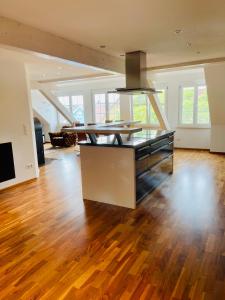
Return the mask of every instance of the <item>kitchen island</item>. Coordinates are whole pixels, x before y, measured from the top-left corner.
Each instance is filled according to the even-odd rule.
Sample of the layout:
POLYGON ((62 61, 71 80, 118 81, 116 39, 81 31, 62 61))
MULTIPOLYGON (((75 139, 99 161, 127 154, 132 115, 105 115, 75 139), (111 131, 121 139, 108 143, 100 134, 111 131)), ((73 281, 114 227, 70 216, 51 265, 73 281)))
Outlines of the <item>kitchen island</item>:
POLYGON ((83 199, 95 201, 131 208, 135 208, 138 202, 144 198, 160 184, 165 179, 173 172, 173 149, 174 131, 158 130, 143 130, 139 132, 132 132, 132 135, 128 135, 120 134, 120 138, 116 140, 114 135, 103 136, 85 141, 79 142, 80 148, 83 199))

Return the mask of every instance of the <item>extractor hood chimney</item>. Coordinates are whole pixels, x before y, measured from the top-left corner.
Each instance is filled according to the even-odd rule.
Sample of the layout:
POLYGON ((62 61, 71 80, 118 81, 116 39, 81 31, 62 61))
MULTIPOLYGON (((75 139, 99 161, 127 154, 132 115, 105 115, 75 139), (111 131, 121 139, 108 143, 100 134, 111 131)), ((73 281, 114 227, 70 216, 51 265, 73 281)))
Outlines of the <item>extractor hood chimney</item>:
POLYGON ((136 52, 132 52, 126 53, 125 59, 126 73, 126 88, 118 88, 114 91, 107 92, 110 93, 131 94, 148 94, 157 93, 154 88, 150 88, 146 86, 147 82, 146 61, 146 53, 141 51, 134 51, 136 52))

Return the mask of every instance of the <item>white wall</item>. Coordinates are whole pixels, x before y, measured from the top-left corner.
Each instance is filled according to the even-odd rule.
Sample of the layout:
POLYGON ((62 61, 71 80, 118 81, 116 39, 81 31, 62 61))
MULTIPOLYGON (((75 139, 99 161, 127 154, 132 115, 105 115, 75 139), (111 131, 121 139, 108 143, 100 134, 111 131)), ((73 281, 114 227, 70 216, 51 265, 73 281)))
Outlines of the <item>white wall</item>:
MULTIPOLYGON (((153 82, 156 88, 160 88, 167 87, 168 96, 167 115, 171 129, 176 130, 175 141, 175 146, 178 147, 190 148, 209 149, 210 145, 210 128, 189 128, 181 127, 178 122, 179 108, 180 87, 185 84, 205 84, 204 72, 204 68, 196 68, 196 69, 177 71, 154 73, 147 74, 148 76, 153 82)), ((54 91, 59 96, 66 95, 79 94, 79 93, 84 95, 86 122, 93 122, 93 115, 92 94, 97 91, 112 90, 118 87, 125 87, 125 77, 116 77, 118 78, 102 79, 97 79, 86 81, 81 81, 71 84, 67 83, 56 86, 54 91)), ((132 118, 130 106, 129 96, 122 95, 121 98, 121 119, 127 120, 132 118)))
POLYGON ((167 113, 168 120, 172 130, 173 129, 176 130, 175 139, 175 147, 188 148, 205 149, 209 149, 210 145, 210 128, 191 128, 179 125, 179 104, 181 89, 183 85, 205 84, 204 69, 202 68, 197 68, 195 69, 191 69, 176 71, 149 74, 149 76, 152 80, 157 88, 163 87, 167 87, 168 98, 167 113))
POLYGON ((15 179, 0 183, 0 189, 34 178, 38 177, 38 172, 36 148, 33 125, 33 120, 30 96, 28 90, 25 66, 21 63, 13 60, 10 56, 10 58, 1 53, 0 64, 0 143, 8 142, 12 142, 16 177, 15 179))
POLYGON ((211 133, 210 150, 213 152, 225 152, 225 63, 221 63, 219 64, 210 64, 205 67, 205 73, 207 85, 208 92, 209 104, 211 114, 211 118, 212 128, 211 133))
POLYGON ((37 90, 32 90, 31 93, 32 105, 34 112, 34 116, 36 116, 41 122, 43 126, 43 131, 45 135, 45 140, 47 141, 51 140, 49 138, 48 132, 54 132, 58 130, 58 123, 57 112, 54 106, 37 90))

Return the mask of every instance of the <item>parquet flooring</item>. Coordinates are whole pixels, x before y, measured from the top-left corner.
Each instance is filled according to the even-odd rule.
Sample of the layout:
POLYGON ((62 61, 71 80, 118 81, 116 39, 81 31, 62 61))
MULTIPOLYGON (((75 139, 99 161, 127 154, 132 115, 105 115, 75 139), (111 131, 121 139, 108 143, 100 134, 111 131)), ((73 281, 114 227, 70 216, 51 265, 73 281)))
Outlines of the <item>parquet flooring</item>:
POLYGON ((140 204, 136 210, 121 208, 82 200, 79 164, 79 159, 71 148, 64 151, 60 150, 49 154, 46 166, 40 168, 40 178, 36 181, 11 189, 0 192, 0 300, 35 299, 51 300, 90 299, 136 300, 163 299, 211 299, 216 300, 225 299, 225 156, 212 154, 205 151, 176 150, 175 159, 174 174, 140 204))

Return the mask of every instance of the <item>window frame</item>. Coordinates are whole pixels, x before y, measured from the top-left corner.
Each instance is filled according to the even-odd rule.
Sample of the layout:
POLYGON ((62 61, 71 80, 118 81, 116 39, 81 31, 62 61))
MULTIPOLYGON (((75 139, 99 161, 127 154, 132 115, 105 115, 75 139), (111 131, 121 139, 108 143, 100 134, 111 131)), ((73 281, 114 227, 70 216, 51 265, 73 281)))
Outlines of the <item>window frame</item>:
MULTIPOLYGON (((146 99, 147 111, 147 119, 145 123, 140 123, 143 125, 149 125, 154 128, 159 128, 161 124, 151 123, 151 109, 150 104, 151 106, 149 99, 148 101, 147 95, 145 95, 146 99)), ((168 116, 168 86, 166 85, 156 85, 156 90, 165 90, 165 114, 167 118, 168 116)), ((130 107, 131 113, 131 117, 133 121, 134 119, 133 100, 133 99, 132 95, 131 97, 130 95, 130 101, 131 109, 130 107)), ((157 100, 159 103, 159 100, 157 96, 157 100)))
POLYGON ((194 129, 192 128, 201 129, 210 129, 211 127, 210 113, 209 116, 209 123, 205 124, 199 124, 197 120, 198 120, 198 88, 202 86, 206 87, 206 91, 207 89, 207 85, 204 83, 193 83, 189 82, 191 83, 186 83, 179 86, 179 99, 178 118, 178 128, 189 128, 194 129), (183 92, 183 88, 194 88, 194 96, 193 115, 193 123, 191 124, 183 124, 182 121, 182 116, 183 92))
MULTIPOLYGON (((72 101, 72 97, 75 96, 82 96, 83 100, 84 116, 84 123, 86 122, 85 109, 85 96, 83 92, 75 91, 77 92, 61 93, 57 93, 56 96, 59 101, 60 101, 59 98, 62 97, 69 97, 69 111, 72 115, 73 114, 72 111, 72 106, 73 108, 72 101)), ((57 121, 59 125, 61 125, 60 120, 59 122, 60 118, 60 113, 61 112, 57 111, 57 121)), ((67 109, 66 106, 65 108, 67 109)))
POLYGON ((82 98, 83 114, 83 122, 80 123, 85 123, 85 103, 84 98, 85 98, 83 94, 79 93, 72 93, 70 96, 70 111, 74 118, 75 118, 73 114, 73 105, 74 107, 73 103, 73 99, 72 98, 77 96, 81 96, 82 98))
POLYGON ((96 118, 96 112, 95 108, 96 110, 95 99, 95 95, 102 94, 106 95, 105 96, 105 104, 106 120, 107 118, 107 112, 108 106, 107 102, 106 91, 100 90, 92 92, 92 112, 93 112, 92 116, 94 123, 97 123, 96 118))
MULTIPOLYGON (((109 93, 105 93, 107 94, 106 101, 106 112, 107 120, 110 120, 110 113, 109 106, 110 108, 109 98, 110 94, 109 93)), ((113 94, 115 95, 119 95, 119 119, 121 119, 121 102, 120 95, 116 93, 113 94)), ((114 121, 116 121, 115 119, 114 121)))
MULTIPOLYGON (((146 95, 142 95, 145 96, 146 104, 147 108, 146 119, 147 122, 143 123, 141 123, 139 124, 145 125, 149 125, 148 119, 149 121, 150 111, 150 107, 147 102, 148 100, 146 95)), ((133 99, 133 95, 130 96, 131 100, 130 99, 131 107, 131 115, 133 122, 134 120, 134 108, 133 99)))
MULTIPOLYGON (((96 123, 96 119, 95 102, 95 95, 98 94, 104 94, 105 96, 105 106, 106 116, 105 120, 108 120, 109 118, 109 97, 108 90, 110 89, 96 89, 91 91, 92 105, 92 117, 95 123, 96 123)), ((119 102, 120 116, 121 118, 121 102, 119 98, 119 102)))

